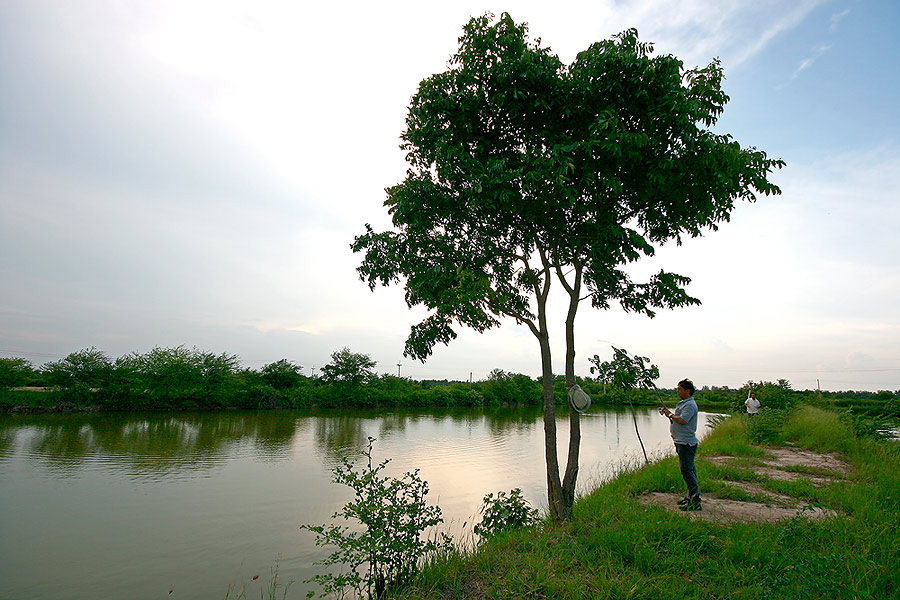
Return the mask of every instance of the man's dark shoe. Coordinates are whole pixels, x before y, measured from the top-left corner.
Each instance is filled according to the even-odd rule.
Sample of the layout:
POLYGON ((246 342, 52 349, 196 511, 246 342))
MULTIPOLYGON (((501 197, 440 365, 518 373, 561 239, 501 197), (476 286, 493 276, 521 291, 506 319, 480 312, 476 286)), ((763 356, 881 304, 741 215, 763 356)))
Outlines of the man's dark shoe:
POLYGON ((676 503, 680 506, 684 506, 686 505, 690 502, 689 498, 685 498, 687 497, 681 499, 676 503))
POLYGON ((700 502, 690 502, 690 501, 680 506, 680 510, 693 512, 694 511, 702 511, 702 506, 700 502))

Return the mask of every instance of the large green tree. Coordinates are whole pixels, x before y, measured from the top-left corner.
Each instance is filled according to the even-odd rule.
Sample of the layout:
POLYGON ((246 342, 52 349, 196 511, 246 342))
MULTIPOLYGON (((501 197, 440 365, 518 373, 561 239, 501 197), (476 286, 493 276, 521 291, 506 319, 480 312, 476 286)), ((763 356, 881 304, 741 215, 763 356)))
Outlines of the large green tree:
POLYGON ((387 190, 387 205, 395 229, 377 233, 367 224, 365 233, 355 238, 351 249, 365 254, 358 274, 372 287, 403 283, 408 306, 423 305, 431 314, 411 329, 404 354, 424 361, 438 342, 450 343, 459 324, 481 332, 501 324, 504 317, 529 328, 539 343, 542 368, 545 442, 549 508, 555 521, 570 516, 578 471, 580 425, 578 413, 570 410, 570 437, 565 475, 559 478, 548 301, 556 282, 568 298, 565 320, 565 373, 567 386, 574 386, 575 316, 583 299, 602 310, 616 302, 625 310, 653 316, 655 310, 700 303, 684 290, 690 278, 663 270, 641 283, 633 281, 624 269, 665 242, 698 236, 728 218, 737 201, 780 192, 766 177, 783 163, 711 130, 728 99, 721 88, 722 72, 719 62, 688 71, 674 55, 655 56, 633 29, 592 45, 567 66, 506 13, 497 20, 490 14, 469 20, 447 70, 422 81, 410 104, 403 140, 409 166, 405 181, 387 190))

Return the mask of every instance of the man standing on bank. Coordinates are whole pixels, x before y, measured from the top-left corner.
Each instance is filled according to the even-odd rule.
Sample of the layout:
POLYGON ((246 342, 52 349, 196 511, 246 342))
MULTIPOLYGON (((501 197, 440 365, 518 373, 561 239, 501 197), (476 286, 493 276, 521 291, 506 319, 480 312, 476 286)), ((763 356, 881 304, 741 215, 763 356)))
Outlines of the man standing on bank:
POLYGON ((756 415, 758 412, 761 405, 760 401, 756 397, 755 392, 750 392, 748 396, 747 400, 745 400, 745 406, 747 407, 747 411, 749 415, 756 415))
POLYGON ((676 390, 680 399, 675 408, 674 413, 664 406, 659 409, 660 414, 670 418, 670 432, 673 439, 679 460, 679 464, 682 476, 687 486, 687 496, 679 502, 680 509, 684 511, 702 511, 701 501, 695 466, 695 457, 698 446, 698 440, 696 434, 698 415, 698 409, 695 401, 692 396, 695 390, 694 384, 688 378, 679 382, 676 390))

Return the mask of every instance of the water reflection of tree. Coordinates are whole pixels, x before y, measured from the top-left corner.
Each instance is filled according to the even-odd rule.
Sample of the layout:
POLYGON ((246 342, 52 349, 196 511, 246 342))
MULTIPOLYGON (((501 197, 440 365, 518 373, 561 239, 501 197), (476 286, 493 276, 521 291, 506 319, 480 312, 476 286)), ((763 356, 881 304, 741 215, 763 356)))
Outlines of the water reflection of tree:
POLYGON ((370 434, 365 426, 367 419, 358 412, 334 412, 336 413, 320 414, 314 420, 314 442, 317 449, 324 459, 326 464, 332 466, 339 463, 343 458, 359 454, 367 445, 367 439, 370 434))
POLYGON ((540 425, 538 417, 542 417, 542 413, 539 407, 523 407, 512 410, 508 409, 487 410, 485 416, 486 423, 492 436, 501 436, 513 433, 521 434, 530 432, 540 425))
POLYGON ((13 437, 16 431, 25 430, 29 432, 26 450, 29 459, 36 460, 59 474, 73 473, 88 460, 100 460, 126 469, 134 476, 155 478, 166 475, 212 468, 217 465, 240 445, 248 444, 256 457, 269 460, 287 458, 300 422, 295 413, 279 412, 217 412, 166 414, 107 413, 96 415, 40 415, 22 419, 2 429, 5 437, 13 437))
POLYGON ((29 441, 28 447, 31 456, 41 457, 52 470, 61 475, 74 474, 73 468, 80 466, 91 453, 94 445, 94 438, 93 431, 90 425, 83 423, 66 424, 57 422, 35 430, 34 435, 29 441))
POLYGON ((422 416, 422 411, 400 410, 380 414, 379 431, 379 439, 383 439, 391 436, 397 433, 402 433, 406 431, 409 425, 416 423, 422 416))
POLYGON ((0 424, 0 457, 4 457, 10 454, 13 447, 14 447, 16 436, 15 430, 14 430, 7 426, 0 424))
POLYGON ((303 417, 292 411, 273 411, 259 415, 264 418, 257 419, 255 432, 253 437, 254 445, 254 453, 257 458, 268 461, 280 460, 288 457, 295 439, 300 432, 307 427, 310 421, 308 417, 303 417))

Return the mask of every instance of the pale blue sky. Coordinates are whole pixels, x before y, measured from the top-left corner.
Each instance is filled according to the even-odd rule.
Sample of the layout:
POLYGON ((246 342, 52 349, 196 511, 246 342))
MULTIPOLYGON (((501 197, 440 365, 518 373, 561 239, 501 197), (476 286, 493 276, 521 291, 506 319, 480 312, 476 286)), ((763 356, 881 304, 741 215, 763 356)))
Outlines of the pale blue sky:
MULTIPOLYGON (((662 313, 654 320, 582 307, 577 332, 579 374, 588 375, 588 356, 610 357, 609 341, 650 358, 661 367, 661 386, 689 376, 699 385, 739 385, 748 380, 788 378, 796 388, 900 389, 900 244, 896 231, 900 215, 900 124, 895 106, 900 88, 900 4, 890 0, 823 0, 519 2, 365 3, 137 1, 133 2, 12 0, 0 6, 0 356, 22 356, 38 364, 93 345, 114 356, 180 344, 239 355, 253 369, 283 357, 318 369, 342 346, 372 355, 381 371, 421 378, 481 379, 493 369, 538 374, 538 346, 529 332, 510 323, 483 336, 466 331, 424 365, 402 358, 403 340, 422 312, 407 310, 399 288, 372 293, 356 276, 349 244, 367 222, 385 229, 384 188, 402 180, 406 167, 398 143, 409 99, 421 79, 444 69, 463 25, 472 14, 508 11, 568 63, 591 43, 633 26, 643 39, 695 66, 721 57, 731 100, 717 129, 789 163, 775 178, 785 194, 740 206, 719 232, 663 251, 651 263, 634 265, 635 275, 665 268, 688 275, 703 306, 662 313)), ((557 372, 564 354, 561 312, 554 329, 557 372)))

